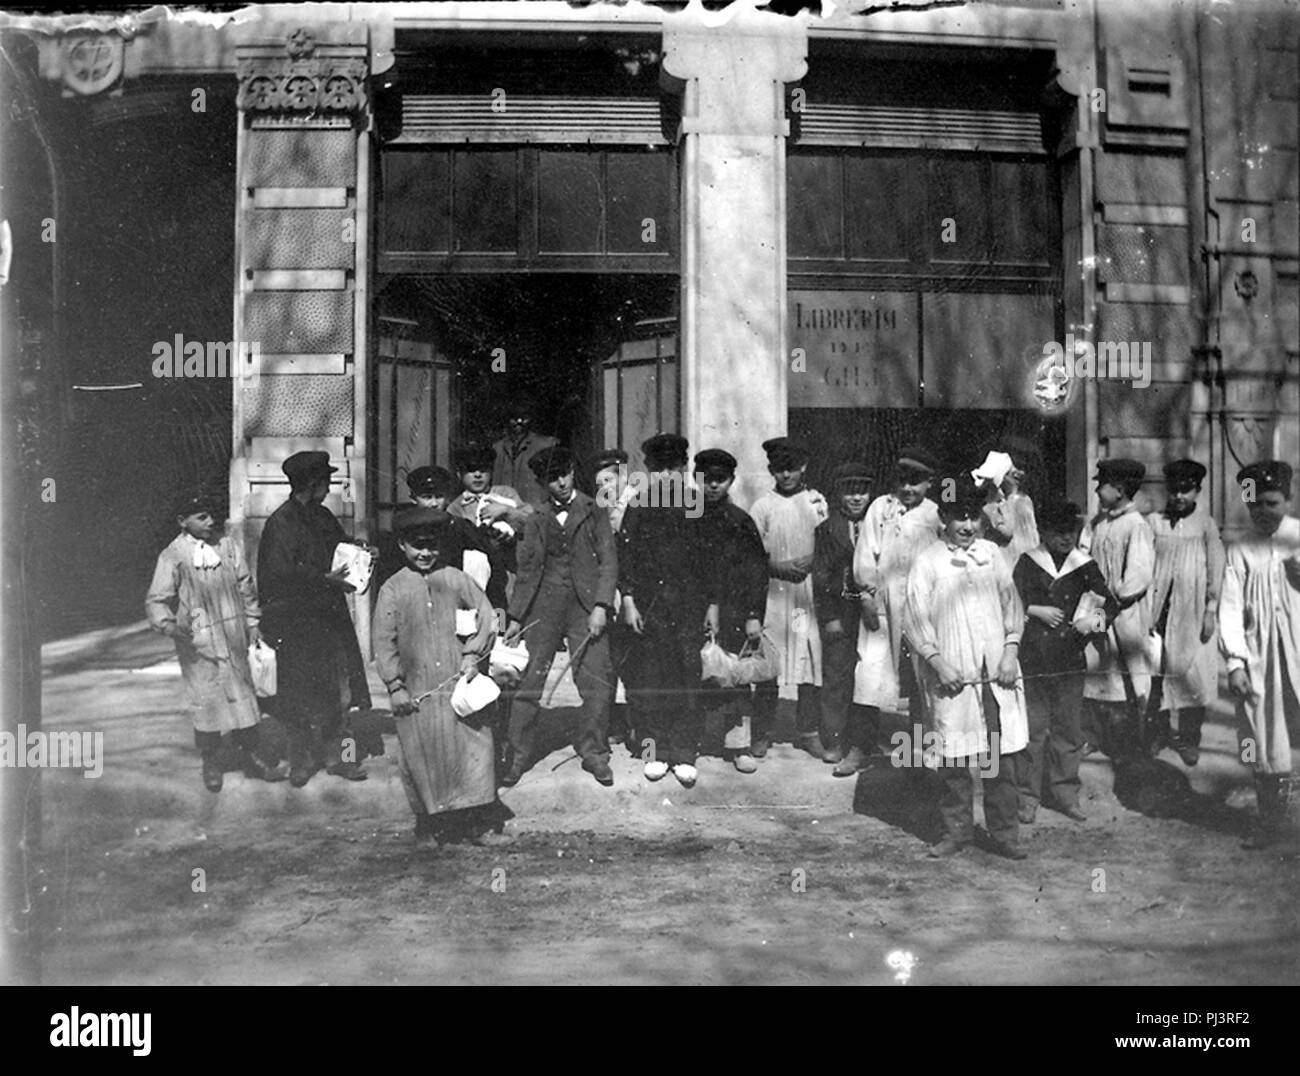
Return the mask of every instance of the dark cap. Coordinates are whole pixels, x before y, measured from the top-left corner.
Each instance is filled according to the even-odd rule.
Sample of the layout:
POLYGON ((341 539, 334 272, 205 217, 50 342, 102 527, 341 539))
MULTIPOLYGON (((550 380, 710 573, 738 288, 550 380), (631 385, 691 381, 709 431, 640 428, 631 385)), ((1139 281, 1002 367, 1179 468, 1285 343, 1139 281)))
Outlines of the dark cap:
POLYGON ((945 519, 957 518, 963 515, 981 516, 987 500, 987 495, 984 489, 974 483, 968 474, 964 473, 955 479, 950 488, 945 480, 945 488, 938 504, 940 516, 945 519))
POLYGON ((409 490, 413 496, 445 496, 449 498, 457 492, 455 477, 444 468, 435 466, 422 466, 409 472, 405 480, 409 490))
POLYGON ((715 447, 697 452, 693 460, 696 472, 706 474, 734 475, 738 464, 736 458, 727 451, 715 447))
POLYGON ((1292 490, 1293 470, 1290 465, 1278 460, 1265 460, 1255 462, 1244 467, 1238 472, 1237 480, 1240 485, 1249 480, 1255 482, 1255 493, 1280 492, 1289 499, 1292 490))
POLYGON ((221 501, 218 495, 204 490, 189 490, 178 499, 175 506, 175 515, 179 517, 186 517, 205 512, 215 516, 219 514, 221 501))
POLYGON ((628 454, 620 448, 606 448, 594 457, 592 464, 592 473, 597 472, 611 466, 628 464, 628 454))
POLYGON ((1207 474, 1207 468, 1198 462, 1190 459, 1180 459, 1164 464, 1162 469, 1168 485, 1200 485, 1207 474))
POLYGON ((506 403, 501 412, 502 416, 507 420, 518 417, 525 417, 531 419, 536 418, 536 409, 532 400, 524 396, 512 396, 506 403))
POLYGON ((1135 481, 1139 482, 1144 479, 1146 472, 1145 466, 1140 462, 1132 459, 1122 458, 1110 458, 1097 461, 1097 479, 1104 481, 1115 479, 1121 481, 1135 481))
POLYGON ((653 436, 642 443, 641 448, 647 466, 653 469, 670 468, 686 465, 688 458, 688 442, 686 438, 674 433, 661 433, 653 436))
POLYGON ((866 464, 856 461, 845 461, 836 465, 831 472, 831 483, 834 488, 843 485, 849 486, 870 485, 875 478, 866 464))
POLYGON ((572 452, 564 446, 556 445, 541 450, 531 456, 527 462, 537 480, 544 484, 570 473, 574 468, 574 458, 572 452))
POLYGON ((940 464, 936 456, 921 445, 909 444, 899 449, 896 463, 900 466, 932 475, 939 471, 940 464))
POLYGON ((319 477, 326 477, 339 469, 330 465, 329 453, 322 451, 302 451, 289 456, 282 464, 282 470, 292 483, 296 484, 319 477))
POLYGON ((1036 514, 1036 521, 1039 529, 1060 532, 1073 532, 1081 526, 1081 510, 1075 502, 1060 500, 1050 500, 1036 514))
POLYGON ((459 447, 455 453, 456 466, 459 473, 465 473, 469 471, 480 470, 491 473, 495 465, 495 450, 490 446, 477 443, 469 443, 459 447))
POLYGON ((807 462, 808 454, 804 446, 787 437, 776 437, 763 442, 761 446, 768 457, 769 469, 799 468, 807 462))
POLYGON ((451 525, 452 518, 447 512, 438 509, 412 506, 399 509, 394 515, 394 531, 400 536, 406 537, 423 534, 443 535, 451 525))

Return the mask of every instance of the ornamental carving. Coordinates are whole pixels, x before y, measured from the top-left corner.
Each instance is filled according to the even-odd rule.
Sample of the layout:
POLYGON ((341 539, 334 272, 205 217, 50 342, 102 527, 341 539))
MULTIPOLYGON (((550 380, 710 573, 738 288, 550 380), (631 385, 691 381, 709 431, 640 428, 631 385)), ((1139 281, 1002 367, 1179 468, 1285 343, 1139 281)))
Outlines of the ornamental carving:
POLYGON ((62 42, 60 60, 61 73, 65 86, 78 95, 89 96, 102 92, 114 86, 122 76, 124 64, 125 41, 115 33, 70 36, 62 42))
POLYGON ((240 80, 238 104, 241 109, 261 116, 278 115, 300 119, 342 117, 362 111, 367 105, 368 62, 364 53, 319 44, 308 30, 300 28, 289 35, 282 50, 261 49, 240 53, 236 69, 240 80))

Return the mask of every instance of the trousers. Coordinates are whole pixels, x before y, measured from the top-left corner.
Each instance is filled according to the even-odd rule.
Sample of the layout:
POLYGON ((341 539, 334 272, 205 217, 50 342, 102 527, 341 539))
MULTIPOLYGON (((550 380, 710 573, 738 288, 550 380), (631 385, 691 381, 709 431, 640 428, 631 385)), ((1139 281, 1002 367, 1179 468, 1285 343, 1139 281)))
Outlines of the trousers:
POLYGON ((1079 772, 1084 740, 1081 724, 1084 672, 1026 678, 1025 690, 1029 737, 1024 764, 1021 768, 1020 796, 1035 806, 1042 798, 1050 798, 1061 807, 1078 807, 1080 784, 1079 772))

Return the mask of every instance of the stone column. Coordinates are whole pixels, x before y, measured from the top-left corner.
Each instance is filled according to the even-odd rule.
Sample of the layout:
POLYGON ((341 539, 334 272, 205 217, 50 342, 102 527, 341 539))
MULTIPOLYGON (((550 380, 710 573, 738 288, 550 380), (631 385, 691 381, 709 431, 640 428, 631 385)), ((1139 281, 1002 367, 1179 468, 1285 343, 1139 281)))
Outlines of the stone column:
POLYGON ((682 379, 683 431, 694 452, 706 447, 723 447, 740 461, 734 499, 745 506, 770 485, 761 441, 786 432, 787 412, 785 141, 790 129, 785 117, 784 84, 799 80, 806 71, 807 34, 802 21, 746 9, 728 18, 695 9, 664 16, 663 80, 667 88, 682 95, 681 148, 681 260, 680 375, 682 379))

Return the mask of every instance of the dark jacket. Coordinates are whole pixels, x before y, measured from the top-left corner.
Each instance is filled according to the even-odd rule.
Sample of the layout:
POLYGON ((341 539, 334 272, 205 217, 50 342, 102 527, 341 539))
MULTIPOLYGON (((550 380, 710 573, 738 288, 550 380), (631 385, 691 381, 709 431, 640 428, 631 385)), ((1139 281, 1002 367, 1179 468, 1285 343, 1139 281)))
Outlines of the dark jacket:
MULTIPOLYGON (((573 588, 583 609, 589 612, 598 605, 605 605, 612 613, 619 568, 615 543, 607 512, 595 506, 592 497, 576 491, 564 525, 571 552, 570 570, 573 588)), ((526 521, 517 548, 518 573, 508 612, 512 619, 523 622, 537 595, 545 567, 546 549, 546 528, 554 523, 556 516, 555 506, 549 497, 526 521)))
POLYGON ((689 640, 698 658, 704 618, 708 604, 723 601, 723 585, 717 574, 714 554, 708 545, 702 517, 691 518, 679 507, 629 506, 622 525, 624 555, 619 585, 624 596, 632 596, 647 626, 680 633, 689 640))
POLYGON ((1089 640, 1070 625, 1083 594, 1092 591, 1105 599, 1105 613, 1108 624, 1119 611, 1119 604, 1109 590, 1097 563, 1079 550, 1072 551, 1062 566, 1063 571, 1054 577, 1039 561, 1051 562, 1050 554, 1040 547, 1022 555, 1013 569, 1013 578, 1024 607, 1043 605, 1059 607, 1066 617, 1058 628, 1050 629, 1035 617, 1027 616, 1019 650, 1019 660, 1026 675, 1051 672, 1083 671, 1086 667, 1084 648, 1089 640))
POLYGON ((768 589, 768 557, 755 523, 750 515, 728 499, 716 504, 704 503, 704 511, 699 523, 703 541, 713 563, 710 573, 719 606, 719 646, 735 653, 745 641, 744 626, 746 620, 752 618, 762 622, 765 618, 768 589))
MULTIPOLYGON (((814 562, 812 570, 815 614, 820 626, 834 620, 840 620, 846 634, 856 636, 861 608, 853 573, 855 544, 852 535, 852 522, 838 510, 832 510, 830 516, 817 527, 814 536, 814 562), (844 597, 846 593, 854 595, 848 598, 844 597)), ((858 521, 859 527, 865 526, 865 516, 858 521)))

